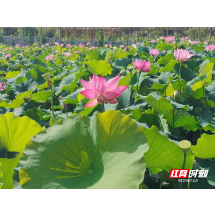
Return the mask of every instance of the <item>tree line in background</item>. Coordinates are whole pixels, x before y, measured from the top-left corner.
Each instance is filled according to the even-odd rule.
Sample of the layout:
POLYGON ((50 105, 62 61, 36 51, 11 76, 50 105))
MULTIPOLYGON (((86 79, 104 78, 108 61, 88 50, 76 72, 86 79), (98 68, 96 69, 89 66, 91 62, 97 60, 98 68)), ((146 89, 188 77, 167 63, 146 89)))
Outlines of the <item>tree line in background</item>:
POLYGON ((135 42, 140 41, 147 39, 153 39, 157 38, 161 36, 174 36, 177 38, 188 36, 192 40, 198 40, 203 41, 208 40, 213 41, 215 38, 215 28, 208 29, 210 28, 188 28, 185 30, 175 30, 170 28, 167 30, 160 28, 154 29, 148 28, 144 28, 144 30, 137 28, 111 28, 68 28, 54 27, 56 28, 50 27, 43 28, 37 27, 27 27, 17 28, 9 27, 0 28, 0 36, 10 36, 12 35, 16 37, 22 37, 20 36, 28 37, 32 37, 37 36, 35 37, 54 38, 52 37, 70 40, 78 39, 81 40, 90 40, 94 39, 100 41, 101 44, 103 40, 111 41, 109 40, 118 41, 124 41, 131 40, 135 42))

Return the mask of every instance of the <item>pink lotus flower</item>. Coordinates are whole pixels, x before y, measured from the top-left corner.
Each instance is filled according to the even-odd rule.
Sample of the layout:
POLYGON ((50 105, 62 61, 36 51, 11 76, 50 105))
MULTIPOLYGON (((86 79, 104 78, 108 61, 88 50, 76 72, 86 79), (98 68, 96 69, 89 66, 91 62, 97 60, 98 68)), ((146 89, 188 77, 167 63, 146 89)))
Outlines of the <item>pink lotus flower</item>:
POLYGON ((69 44, 68 45, 67 43, 67 47, 70 48, 73 46, 69 44))
POLYGON ((65 57, 70 57, 71 55, 72 54, 66 52, 64 53, 63 53, 65 57))
POLYGON ((7 54, 6 57, 6 58, 10 58, 11 56, 11 54, 7 54))
POLYGON ((155 57, 159 54, 159 50, 155 49, 151 49, 150 51, 149 49, 149 54, 154 57, 155 57))
POLYGON ((58 46, 60 44, 57 42, 55 42, 55 45, 58 46))
POLYGON ((182 41, 188 40, 190 38, 186 37, 185 38, 181 38, 182 41))
POLYGON ((173 36, 168 36, 170 37, 165 37, 166 42, 168 42, 169 43, 174 41, 175 39, 175 37, 173 36))
POLYGON ((210 45, 206 47, 205 48, 206 51, 214 51, 215 49, 215 45, 213 44, 211 45, 210 45))
POLYGON ((124 85, 118 86, 118 83, 120 76, 110 79, 107 82, 104 77, 98 77, 97 75, 93 74, 93 78, 90 77, 90 82, 85 81, 80 79, 80 81, 83 86, 85 90, 80 92, 83 95, 87 98, 89 99, 93 99, 93 100, 87 103, 84 107, 92 107, 99 103, 100 104, 104 102, 109 102, 107 103, 114 104, 118 102, 115 99, 119 97, 123 91, 127 89, 127 86, 122 86, 124 85))
POLYGON ((45 46, 49 46, 49 43, 45 43, 45 46))
POLYGON ((194 45, 198 43, 198 41, 190 41, 191 45, 194 45))
POLYGON ((120 48, 124 48, 124 45, 120 45, 120 48))
POLYGON ((136 48, 136 44, 132 44, 132 47, 135 48, 136 48))
POLYGON ((79 54, 81 52, 77 51, 72 52, 75 54, 79 54))
POLYGON ((79 47, 84 48, 84 45, 80 44, 79 43, 79 47))
POLYGON ((15 47, 19 47, 19 44, 16 44, 15 47))
POLYGON ((151 42, 155 42, 155 40, 151 40, 151 42))
POLYGON ((35 48, 37 49, 39 47, 36 46, 35 48))
POLYGON ((138 72, 143 71, 145 74, 145 72, 149 72, 152 68, 149 67, 152 63, 147 62, 146 60, 144 61, 140 60, 139 62, 136 58, 136 62, 135 60, 133 63, 136 69, 138 69, 138 72))
POLYGON ((140 45, 143 47, 146 45, 143 43, 140 45))
POLYGON ((105 47, 109 48, 110 46, 111 48, 111 44, 106 44, 105 47))
POLYGON ((205 41, 204 44, 207 45, 208 45, 208 42, 205 41))
POLYGON ((160 39, 164 39, 164 37, 162 36, 160 37, 158 38, 160 39))
POLYGON ((45 57, 46 61, 53 60, 54 56, 52 55, 47 56, 45 57))
POLYGON ((88 41, 87 46, 90 46, 90 42, 89 43, 88 41))
POLYGON ((14 49, 10 47, 9 50, 13 50, 14 49))
POLYGON ((20 53, 21 56, 24 54, 20 53))
POLYGON ((3 91, 4 89, 3 83, 1 81, 0 86, 0 91, 3 91))
POLYGON ((177 52, 175 49, 174 54, 174 55, 177 61, 181 62, 186 61, 188 61, 193 55, 194 54, 190 54, 188 50, 177 49, 177 52))
POLYGON ((65 45, 63 44, 59 45, 62 47, 65 45))
POLYGON ((42 45, 41 48, 44 48, 46 46, 42 45))
POLYGON ((95 47, 90 47, 89 50, 97 48, 95 47))

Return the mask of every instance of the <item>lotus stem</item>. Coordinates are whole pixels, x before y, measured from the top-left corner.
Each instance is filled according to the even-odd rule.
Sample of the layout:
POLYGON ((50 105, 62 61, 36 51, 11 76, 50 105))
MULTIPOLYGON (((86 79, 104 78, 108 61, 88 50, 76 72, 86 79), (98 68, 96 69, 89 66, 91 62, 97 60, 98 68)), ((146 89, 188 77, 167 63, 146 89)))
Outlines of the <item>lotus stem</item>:
POLYGON ((54 114, 53 101, 53 94, 52 85, 51 88, 51 103, 52 115, 54 119, 54 114))
POLYGON ((162 189, 162 179, 163 171, 161 172, 160 185, 160 189, 162 189))
MULTIPOLYGON (((186 168, 185 167, 186 159, 186 153, 184 153, 184 160, 182 169, 186 168)), ((180 182, 179 186, 179 190, 180 188, 181 190, 182 182, 180 182)))
POLYGON ((181 81, 180 83, 181 75, 181 68, 182 62, 180 62, 179 73, 179 80, 180 92, 181 94, 181 81))
POLYGON ((105 112, 104 102, 102 102, 102 112, 105 112))
POLYGON ((174 113, 175 109, 173 109, 173 138, 174 136, 174 113))
POLYGON ((5 149, 5 158, 7 158, 7 149, 5 149))
POLYGON ((190 187, 190 179, 188 179, 188 184, 187 189, 191 188, 190 187))

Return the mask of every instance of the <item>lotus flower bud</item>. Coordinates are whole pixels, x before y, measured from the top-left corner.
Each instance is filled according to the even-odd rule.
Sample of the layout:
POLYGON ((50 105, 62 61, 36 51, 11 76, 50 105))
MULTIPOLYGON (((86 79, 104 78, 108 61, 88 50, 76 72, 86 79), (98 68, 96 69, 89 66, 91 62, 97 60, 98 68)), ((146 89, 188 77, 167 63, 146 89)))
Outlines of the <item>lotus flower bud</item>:
POLYGON ((41 76, 47 81, 50 81, 50 73, 47 73, 41 76))
POLYGON ((62 105, 63 110, 64 110, 68 109, 66 104, 63 102, 62 105))
POLYGON ((191 142, 187 140, 183 140, 179 142, 179 146, 184 154, 186 154, 189 150, 191 146, 191 142))
POLYGON ((58 99, 59 102, 62 96, 59 96, 58 99))
POLYGON ((126 46, 125 51, 128 52, 129 52, 129 50, 128 46, 126 46))
POLYGON ((51 80, 47 81, 47 87, 50 88, 53 84, 51 80))
POLYGON ((173 98, 176 98, 179 94, 180 92, 177 90, 175 90, 174 93, 173 98))

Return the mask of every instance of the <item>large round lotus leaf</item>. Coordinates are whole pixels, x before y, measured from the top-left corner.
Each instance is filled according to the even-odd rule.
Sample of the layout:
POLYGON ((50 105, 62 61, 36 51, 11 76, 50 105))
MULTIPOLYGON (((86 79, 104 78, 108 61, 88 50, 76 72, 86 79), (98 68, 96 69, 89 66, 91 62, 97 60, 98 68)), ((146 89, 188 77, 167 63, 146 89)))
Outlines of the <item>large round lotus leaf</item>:
POLYGON ((205 134, 202 134, 201 138, 198 139, 196 145, 191 147, 191 149, 195 152, 197 157, 200 158, 204 159, 215 158, 215 135, 211 135, 207 134, 203 133, 205 134))
POLYGON ((0 170, 0 188, 3 189, 13 189, 14 187, 13 180, 14 168, 16 168, 18 164, 20 157, 21 154, 19 152, 19 155, 13 159, 1 158, 0 159, 0 165, 1 163, 0 170), (2 170, 2 174, 1 172, 2 170))
POLYGON ((76 116, 62 120, 50 127, 45 131, 37 135, 33 138, 31 143, 25 150, 20 162, 21 167, 20 172, 20 183, 23 188, 73 188, 77 189, 84 188, 138 188, 144 177, 145 165, 144 152, 148 151, 148 146, 146 138, 142 130, 138 128, 137 124, 127 116, 122 115, 119 111, 110 110, 104 113, 95 113, 92 118, 85 116, 76 116))
POLYGON ((8 151, 17 152, 22 152, 24 149, 29 140, 36 134, 42 130, 41 126, 36 122, 28 117, 24 116, 25 117, 18 117, 11 112, 10 112, 3 115, 0 115, 0 148, 4 148, 8 150, 8 151))

